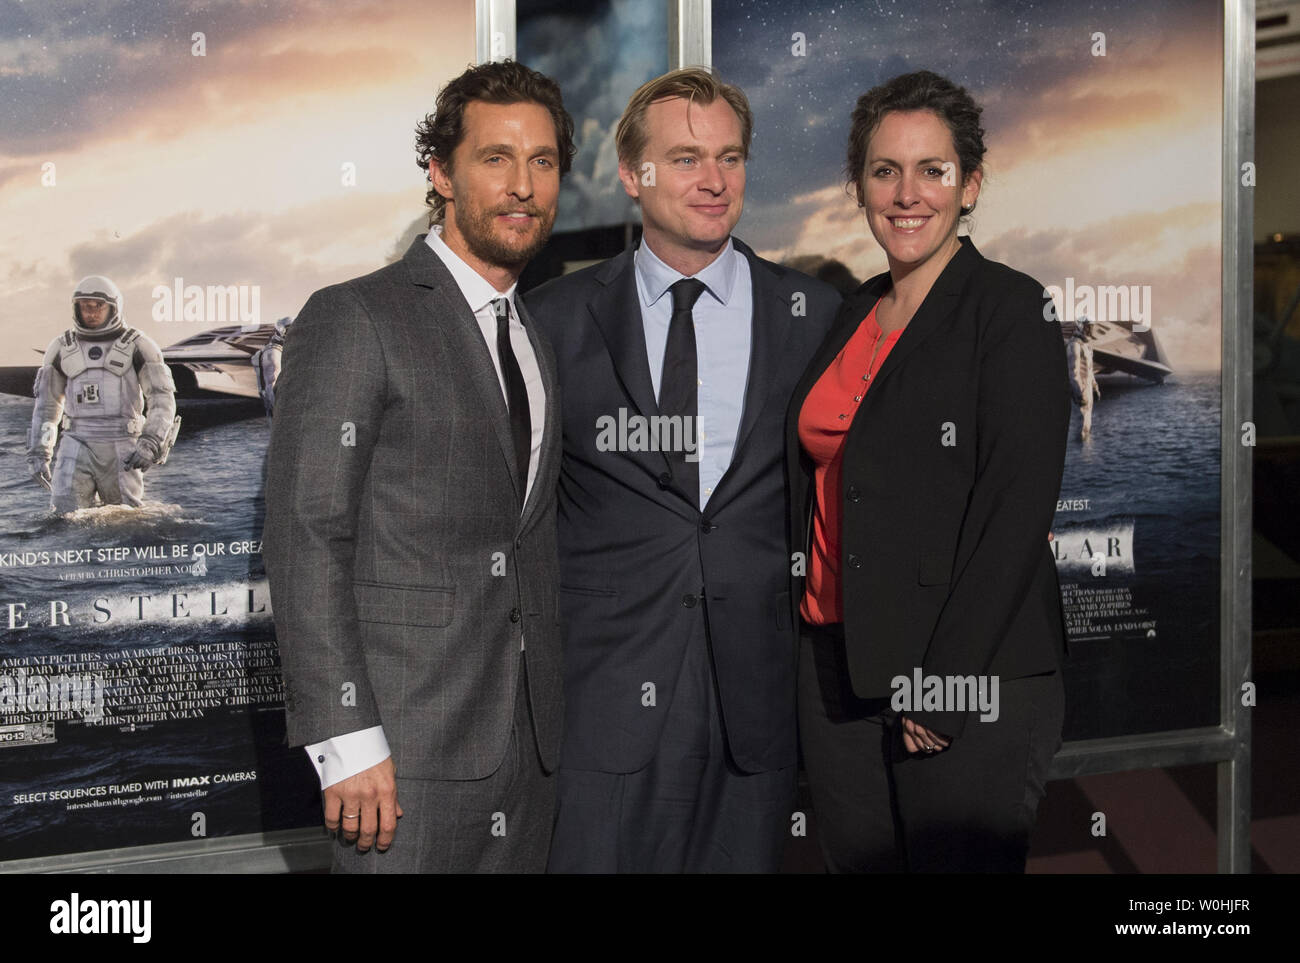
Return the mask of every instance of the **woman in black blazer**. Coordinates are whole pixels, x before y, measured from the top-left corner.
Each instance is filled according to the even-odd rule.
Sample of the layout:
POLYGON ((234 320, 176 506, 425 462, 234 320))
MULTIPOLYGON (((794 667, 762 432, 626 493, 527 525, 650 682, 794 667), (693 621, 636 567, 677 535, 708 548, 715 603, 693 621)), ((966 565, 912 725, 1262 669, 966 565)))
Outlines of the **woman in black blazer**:
POLYGON ((852 294, 794 394, 787 425, 792 542, 805 551, 794 589, 801 616, 799 687, 800 736, 826 862, 835 871, 1023 871, 1035 811, 1061 734, 1064 705, 1060 671, 1065 646, 1057 575, 1047 540, 1062 477, 1070 400, 1062 335, 1037 280, 983 257, 957 229, 980 195, 984 149, 979 108, 963 88, 927 71, 896 77, 859 98, 849 139, 848 174, 872 234, 888 255, 889 270, 852 294))

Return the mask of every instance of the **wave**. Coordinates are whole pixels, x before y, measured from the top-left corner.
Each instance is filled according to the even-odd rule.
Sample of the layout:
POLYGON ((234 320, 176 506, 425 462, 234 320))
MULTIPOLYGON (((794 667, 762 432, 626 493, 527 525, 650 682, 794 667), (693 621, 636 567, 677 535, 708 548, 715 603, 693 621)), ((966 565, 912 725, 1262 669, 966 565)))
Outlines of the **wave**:
POLYGON ((36 531, 41 534, 64 533, 72 529, 85 529, 109 531, 126 530, 132 532, 155 531, 170 525, 182 525, 209 524, 203 519, 187 515, 184 506, 172 503, 146 501, 137 507, 122 505, 104 505, 81 509, 68 513, 48 512, 43 521, 36 531))

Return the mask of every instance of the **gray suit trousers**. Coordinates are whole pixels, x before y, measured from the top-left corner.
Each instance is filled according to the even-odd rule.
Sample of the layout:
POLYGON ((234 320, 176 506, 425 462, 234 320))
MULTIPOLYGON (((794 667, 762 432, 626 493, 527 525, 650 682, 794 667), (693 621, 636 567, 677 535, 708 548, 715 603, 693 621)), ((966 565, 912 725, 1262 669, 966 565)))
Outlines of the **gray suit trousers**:
POLYGON ((382 855, 373 849, 364 854, 338 836, 334 849, 332 873, 541 873, 546 869, 555 806, 556 776, 543 771, 528 703, 525 656, 520 652, 521 668, 518 677, 509 743, 500 767, 488 776, 477 780, 396 779, 398 799, 403 811, 392 847, 382 855))

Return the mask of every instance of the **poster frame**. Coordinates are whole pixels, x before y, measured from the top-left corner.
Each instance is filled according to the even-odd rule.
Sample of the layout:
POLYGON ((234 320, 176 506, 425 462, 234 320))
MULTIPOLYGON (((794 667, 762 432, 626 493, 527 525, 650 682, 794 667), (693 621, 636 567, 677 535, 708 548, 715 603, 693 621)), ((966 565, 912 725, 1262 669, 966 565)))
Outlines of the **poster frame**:
MULTIPOLYGON (((1244 427, 1252 418, 1253 193, 1243 182, 1243 164, 1253 163, 1255 86, 1255 0, 1223 0, 1222 297, 1220 588, 1220 724, 1213 726, 1067 742, 1057 754, 1049 777, 1055 780, 1129 770, 1212 763, 1217 767, 1217 858, 1219 872, 1250 872, 1251 726, 1250 708, 1243 705, 1242 689, 1251 679, 1251 522, 1252 448, 1243 442, 1244 427)), ((329 868, 331 843, 322 827, 318 827, 0 862, 0 873, 62 872, 141 873, 319 872, 329 868)), ((666 0, 669 5, 669 64, 711 66, 711 0, 666 0)), ((515 0, 476 0, 476 62, 515 56, 515 0)))
POLYGON ((1246 424, 1251 422, 1253 367, 1253 192, 1243 182, 1243 164, 1253 164, 1255 84, 1255 0, 1223 0, 1223 82, 1221 283, 1222 315, 1220 527, 1220 725, 1066 742, 1055 758, 1049 779, 1065 779, 1118 771, 1211 763, 1217 764, 1217 864, 1219 873, 1249 873, 1251 869, 1250 828, 1251 800, 1251 709, 1243 704, 1243 686, 1251 680, 1251 611, 1252 447, 1242 440, 1246 424))

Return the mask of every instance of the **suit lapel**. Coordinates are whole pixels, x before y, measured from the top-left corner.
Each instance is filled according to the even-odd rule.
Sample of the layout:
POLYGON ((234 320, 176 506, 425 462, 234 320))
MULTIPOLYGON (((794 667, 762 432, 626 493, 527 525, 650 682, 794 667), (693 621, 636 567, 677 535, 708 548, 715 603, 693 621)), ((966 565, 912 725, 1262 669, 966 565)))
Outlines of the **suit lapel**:
MULTIPOLYGON (((422 235, 415 240, 404 257, 414 283, 427 289, 427 293, 420 299, 438 327, 446 333, 477 392, 494 431, 513 488, 518 488, 513 467, 515 459, 508 412, 498 376, 478 322, 451 274, 435 253, 429 248, 422 235)), ((516 492, 522 501, 523 492, 516 492)))
MULTIPOLYGON (((962 246, 945 268, 889 353, 873 380, 873 387, 900 367, 904 359, 944 323, 956 308, 962 286, 982 258, 968 237, 962 235, 959 239, 962 246)), ((893 281, 887 272, 868 280, 846 300, 831 331, 808 366, 792 397, 791 411, 797 412, 816 382, 851 338, 876 302, 890 290, 893 281)), ((789 441, 798 440, 792 420, 788 434, 789 441)), ((869 391, 865 399, 874 397, 869 391)))
MULTIPOLYGON (((925 298, 885 359, 873 380, 873 387, 891 375, 915 349, 944 324, 957 308, 962 287, 981 258, 968 237, 964 236, 960 239, 961 247, 944 268, 925 298)), ((890 285, 885 283, 881 292, 887 291, 890 285)), ((869 400, 873 395, 869 391, 865 399, 869 400)))
POLYGON ((560 430, 560 413, 556 371, 551 361, 550 352, 543 349, 537 332, 519 297, 515 299, 516 308, 528 334, 540 372, 545 395, 544 424, 537 470, 532 488, 520 519, 519 532, 524 532, 538 511, 542 492, 547 490, 546 478, 556 471, 555 463, 561 450, 556 436, 560 430))
MULTIPOLYGON (((609 352, 616 377, 637 412, 648 419, 659 414, 650 371, 644 331, 644 322, 637 285, 633 256, 635 249, 629 249, 605 263, 596 278, 602 286, 587 306, 609 352)), ((665 452, 628 453, 630 458, 646 458, 653 474, 671 474, 671 466, 665 452)))
POLYGON ((598 277, 603 286, 587 306, 608 347, 617 377, 640 414, 650 417, 658 413, 649 364, 641 307, 635 277, 633 253, 630 248, 608 262, 598 277))
POLYGON ((791 307, 777 283, 780 273, 770 265, 759 260, 750 248, 737 240, 735 246, 747 259, 751 273, 753 311, 751 341, 751 354, 741 419, 731 460, 732 467, 737 464, 744 445, 769 397, 786 356, 785 347, 791 333, 791 307))

